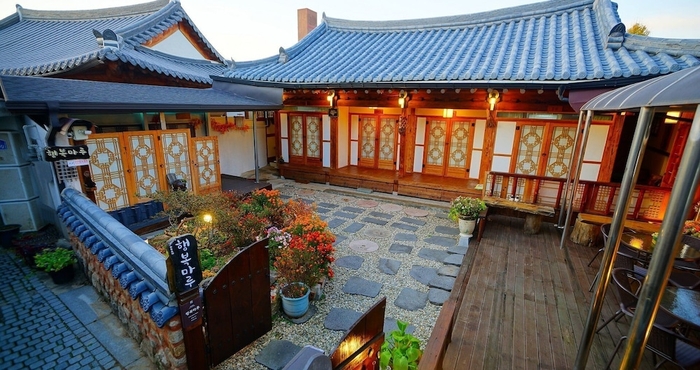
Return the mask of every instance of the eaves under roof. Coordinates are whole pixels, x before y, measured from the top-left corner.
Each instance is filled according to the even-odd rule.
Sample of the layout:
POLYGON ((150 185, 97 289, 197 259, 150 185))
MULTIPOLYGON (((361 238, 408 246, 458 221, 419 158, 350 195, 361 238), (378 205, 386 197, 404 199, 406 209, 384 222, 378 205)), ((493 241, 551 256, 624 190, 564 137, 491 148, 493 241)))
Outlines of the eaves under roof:
POLYGON ((15 114, 54 113, 103 113, 161 111, 233 111, 256 110, 273 110, 282 108, 282 89, 241 86, 221 81, 215 81, 213 87, 203 89, 75 80, 44 77, 0 76, 0 88, 6 109, 15 114))
POLYGON ((178 1, 159 0, 153 2, 115 8, 73 11, 45 11, 25 9, 19 6, 16 13, 0 20, 0 69, 0 75, 12 75, 25 76, 58 74, 87 65, 108 60, 120 60, 143 69, 157 72, 169 76, 196 82, 211 84, 210 75, 221 75, 227 68, 226 62, 195 26, 178 1), (217 61, 208 61, 175 57, 140 46, 183 20, 187 23, 216 57, 217 61), (92 30, 103 33, 107 30, 113 31, 118 38, 114 42, 104 41, 101 46, 92 30))
POLYGON ((550 86, 568 85, 598 81, 626 80, 633 81, 700 65, 700 40, 661 39, 627 34, 617 12, 617 5, 609 0, 553 0, 477 14, 401 21, 355 21, 323 17, 322 23, 297 44, 286 50, 280 49, 280 55, 256 61, 237 63, 224 75, 235 80, 244 80, 250 83, 286 86, 344 87, 364 85, 378 86, 455 84, 524 85, 550 86))

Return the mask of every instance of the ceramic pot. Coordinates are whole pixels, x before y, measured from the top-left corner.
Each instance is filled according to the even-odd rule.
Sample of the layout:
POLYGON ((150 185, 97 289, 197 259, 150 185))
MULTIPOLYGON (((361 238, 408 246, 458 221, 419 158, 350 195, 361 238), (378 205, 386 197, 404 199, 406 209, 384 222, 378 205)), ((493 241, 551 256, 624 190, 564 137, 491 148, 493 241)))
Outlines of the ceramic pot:
POLYGON ((53 271, 47 272, 51 278, 54 283, 58 285, 67 283, 71 282, 74 278, 74 268, 72 264, 58 271, 53 271))
POLYGON ((474 220, 468 220, 458 219, 459 224, 459 228, 460 234, 467 236, 472 236, 472 234, 474 230, 476 225, 476 221, 474 220))
POLYGON ((280 291, 280 296, 282 300, 282 306, 284 313, 288 316, 292 318, 298 318, 303 316, 307 311, 309 307, 309 297, 310 291, 309 287, 305 284, 300 282, 290 283, 291 284, 300 285, 305 287, 306 293, 302 297, 296 298, 290 298, 285 296, 284 291, 285 291, 284 286, 280 291))

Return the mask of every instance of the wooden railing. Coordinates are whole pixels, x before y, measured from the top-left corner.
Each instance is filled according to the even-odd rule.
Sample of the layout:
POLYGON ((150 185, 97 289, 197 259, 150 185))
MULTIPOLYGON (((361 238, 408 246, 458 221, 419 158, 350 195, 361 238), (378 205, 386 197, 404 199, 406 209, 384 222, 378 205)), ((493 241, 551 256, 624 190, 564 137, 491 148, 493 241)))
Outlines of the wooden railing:
MULTIPOLYGON (((565 194, 566 179, 559 178, 498 172, 489 172, 484 187, 484 195, 543 205, 549 205, 559 210, 565 194)), ((621 184, 589 181, 579 181, 574 193, 573 211, 609 216, 613 214, 616 204, 621 184)), ((631 203, 627 213, 627 218, 638 220, 659 222, 663 219, 671 190, 671 187, 658 187, 642 185, 636 185, 633 191, 631 203)))

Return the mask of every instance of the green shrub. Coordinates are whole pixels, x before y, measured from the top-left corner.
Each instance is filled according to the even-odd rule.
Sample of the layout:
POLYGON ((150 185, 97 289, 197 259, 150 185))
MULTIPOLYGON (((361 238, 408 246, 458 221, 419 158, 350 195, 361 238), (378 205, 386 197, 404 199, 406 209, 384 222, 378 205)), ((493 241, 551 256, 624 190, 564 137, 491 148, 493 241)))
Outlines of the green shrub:
POLYGON ((384 370, 390 365, 393 370, 416 370, 422 354, 420 347, 420 341, 414 336, 405 332, 409 323, 397 320, 398 329, 391 332, 386 339, 381 348, 380 353, 380 369, 384 370))
POLYGON ((72 250, 61 248, 54 249, 46 249, 34 256, 36 267, 49 272, 56 272, 76 262, 76 259, 72 250))

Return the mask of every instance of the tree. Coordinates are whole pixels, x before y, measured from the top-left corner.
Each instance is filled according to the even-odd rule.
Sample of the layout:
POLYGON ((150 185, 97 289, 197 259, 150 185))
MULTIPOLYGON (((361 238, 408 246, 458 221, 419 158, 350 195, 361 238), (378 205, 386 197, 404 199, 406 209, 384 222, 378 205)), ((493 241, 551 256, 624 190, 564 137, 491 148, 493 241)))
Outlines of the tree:
POLYGON ((644 25, 638 22, 636 22, 626 31, 631 34, 646 36, 650 36, 649 35, 651 31, 644 25))

